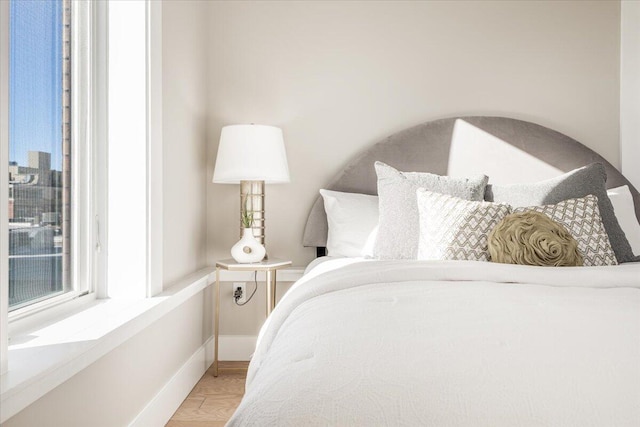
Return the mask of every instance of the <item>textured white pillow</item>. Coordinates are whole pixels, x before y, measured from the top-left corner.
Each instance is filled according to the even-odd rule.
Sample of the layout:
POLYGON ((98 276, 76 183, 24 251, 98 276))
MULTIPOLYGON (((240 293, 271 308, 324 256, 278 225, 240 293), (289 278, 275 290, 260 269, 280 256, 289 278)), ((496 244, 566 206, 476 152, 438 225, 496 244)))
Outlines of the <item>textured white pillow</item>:
POLYGON ((420 232, 417 259, 422 260, 459 260, 488 261, 490 257, 488 246, 488 236, 492 229, 506 216, 511 213, 510 205, 481 201, 469 201, 456 197, 429 191, 421 188, 416 191, 419 214, 419 228, 420 232))
POLYGON ((322 189, 320 193, 323 198, 328 224, 327 251, 329 256, 344 257, 351 257, 372 256, 373 248, 378 222, 378 197, 364 194, 340 192, 322 189))
POLYGON ((640 225, 636 216, 633 198, 627 185, 607 190, 607 194, 613 205, 615 215, 636 256, 640 255, 640 225))

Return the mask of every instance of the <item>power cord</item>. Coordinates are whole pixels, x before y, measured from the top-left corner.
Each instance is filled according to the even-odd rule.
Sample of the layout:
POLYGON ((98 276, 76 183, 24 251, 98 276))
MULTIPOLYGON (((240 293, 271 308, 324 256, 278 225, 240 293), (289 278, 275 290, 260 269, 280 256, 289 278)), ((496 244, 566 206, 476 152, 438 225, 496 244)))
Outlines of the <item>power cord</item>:
POLYGON ((254 271, 254 289, 250 296, 248 297, 244 303, 239 303, 238 300, 240 299, 241 295, 241 291, 237 289, 234 292, 234 300, 235 304, 239 306, 243 306, 247 304, 253 297, 255 294, 257 290, 258 285, 257 284, 257 271, 254 271))

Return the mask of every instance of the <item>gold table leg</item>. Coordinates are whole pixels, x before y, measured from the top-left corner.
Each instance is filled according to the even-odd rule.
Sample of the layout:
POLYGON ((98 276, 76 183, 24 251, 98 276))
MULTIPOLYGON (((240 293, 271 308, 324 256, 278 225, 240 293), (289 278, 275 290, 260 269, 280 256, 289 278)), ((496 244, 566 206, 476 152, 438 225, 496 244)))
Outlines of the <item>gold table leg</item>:
POLYGON ((266 270, 267 292, 267 317, 270 315, 275 306, 276 302, 276 270, 266 270))
POLYGON ((215 304, 215 314, 214 337, 214 352, 213 373, 214 377, 218 377, 218 348, 219 334, 220 294, 220 282, 219 278, 220 272, 220 268, 216 266, 216 275, 215 296, 216 300, 215 304))

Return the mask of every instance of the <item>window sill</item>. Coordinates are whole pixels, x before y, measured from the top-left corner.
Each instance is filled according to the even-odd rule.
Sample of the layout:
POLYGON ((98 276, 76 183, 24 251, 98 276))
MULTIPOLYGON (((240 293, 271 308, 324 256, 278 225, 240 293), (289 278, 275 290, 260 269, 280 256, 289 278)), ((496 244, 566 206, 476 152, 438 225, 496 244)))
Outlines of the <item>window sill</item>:
POLYGON ((215 269, 205 268, 188 276, 157 296, 144 299, 125 299, 95 300, 89 303, 86 308, 63 319, 43 326, 29 333, 13 337, 8 351, 9 371, 0 377, 0 424, 8 419, 112 350, 204 289, 215 280, 215 269))

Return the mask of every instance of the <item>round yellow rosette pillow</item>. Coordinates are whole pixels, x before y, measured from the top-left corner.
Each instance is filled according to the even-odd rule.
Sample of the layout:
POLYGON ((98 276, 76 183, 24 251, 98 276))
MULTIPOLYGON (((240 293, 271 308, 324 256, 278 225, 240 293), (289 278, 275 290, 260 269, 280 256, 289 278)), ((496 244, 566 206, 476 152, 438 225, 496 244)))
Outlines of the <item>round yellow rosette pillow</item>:
POLYGON ((501 263, 540 266, 583 266, 583 258, 578 250, 576 241, 562 225, 550 219, 547 215, 533 211, 526 211, 508 215, 492 229, 488 237, 488 247, 491 261, 501 263))

